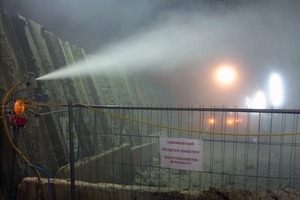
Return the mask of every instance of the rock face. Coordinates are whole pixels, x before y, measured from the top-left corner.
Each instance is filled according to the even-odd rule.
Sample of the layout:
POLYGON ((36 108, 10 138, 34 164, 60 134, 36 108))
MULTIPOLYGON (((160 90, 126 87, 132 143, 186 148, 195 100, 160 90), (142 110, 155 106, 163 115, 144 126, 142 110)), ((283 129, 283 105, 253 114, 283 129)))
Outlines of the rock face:
MULTIPOLYGON (((80 160, 75 163, 75 167, 76 180, 84 181, 92 183, 103 183, 107 182, 111 183, 130 184, 131 176, 133 170, 131 170, 131 150, 129 144, 125 144, 121 146, 113 148, 112 150, 88 158, 88 160, 80 160), (92 172, 104 172, 106 173, 94 173, 92 172), (122 163, 119 161, 122 160, 122 163)), ((66 165, 58 170, 54 178, 70 179, 70 166, 66 165)))
MULTIPOLYGON (((6 94, 14 83, 21 81, 28 72, 33 72, 38 77, 61 68, 67 65, 86 58, 84 50, 59 39, 54 34, 47 30, 41 25, 31 20, 26 19, 19 15, 9 16, 5 11, 1 10, 0 15, 0 98, 3 99, 6 94)), ((170 96, 166 88, 164 88, 148 79, 130 74, 125 70, 114 76, 109 76, 105 75, 73 78, 61 80, 38 82, 37 93, 45 94, 53 102, 67 102, 70 100, 76 103, 86 103, 102 105, 145 105, 170 104, 170 96)), ((67 164, 69 159, 66 145, 61 136, 61 129, 62 123, 50 115, 46 115, 39 120, 39 125, 38 129, 23 129, 19 139, 19 145, 31 162, 43 166, 48 166, 49 174, 55 174, 59 168, 67 164)), ((5 129, 1 122, 0 147, 0 192, 0 200, 2 195, 6 196, 9 189, 11 172, 12 155, 12 151, 11 147, 8 143, 4 133, 5 129)), ((100 116, 101 122, 101 131, 104 132, 111 129, 110 123, 103 114, 100 116)), ((83 153, 90 155, 88 141, 82 139, 81 144, 87 150, 83 153)), ((45 107, 42 112, 50 112, 51 108, 45 107)), ((104 149, 109 148, 109 142, 100 148, 104 149)), ((83 127, 87 132, 89 128, 87 123, 83 127)), ((28 175, 26 170, 20 176, 28 175)), ((1 116, 2 120, 6 116, 1 116)))

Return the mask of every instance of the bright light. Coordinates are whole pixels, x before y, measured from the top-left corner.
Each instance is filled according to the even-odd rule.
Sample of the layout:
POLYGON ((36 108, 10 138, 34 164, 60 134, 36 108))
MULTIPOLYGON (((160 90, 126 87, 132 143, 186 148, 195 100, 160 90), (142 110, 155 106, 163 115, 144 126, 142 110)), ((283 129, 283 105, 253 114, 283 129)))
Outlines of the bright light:
POLYGON ((252 103, 250 99, 247 97, 246 98, 246 102, 247 108, 251 108, 252 107, 252 103))
POLYGON ((239 123, 243 121, 240 119, 236 119, 236 123, 239 123))
POLYGON ((243 120, 240 119, 234 119, 236 120, 232 119, 228 119, 227 122, 228 125, 231 125, 239 123, 243 120))
POLYGON ((14 110, 15 114, 20 115, 22 115, 24 112, 26 108, 26 106, 24 102, 25 101, 20 100, 16 100, 13 106, 13 112, 14 110))
POLYGON ((265 95, 262 91, 258 91, 255 96, 251 104, 251 108, 255 108, 260 109, 266 108, 266 99, 265 95))
POLYGON ((210 119, 209 120, 209 124, 214 124, 215 122, 216 121, 212 118, 210 119))
POLYGON ((273 106, 278 106, 282 104, 283 98, 283 88, 281 78, 278 74, 273 74, 270 76, 269 85, 269 89, 271 101, 273 106))
POLYGON ((231 125, 235 122, 231 119, 229 119, 228 121, 227 119, 227 124, 230 125, 231 125))
POLYGON ((225 85, 231 84, 235 79, 236 77, 236 73, 231 66, 223 66, 225 67, 221 67, 217 72, 217 78, 219 82, 225 85))

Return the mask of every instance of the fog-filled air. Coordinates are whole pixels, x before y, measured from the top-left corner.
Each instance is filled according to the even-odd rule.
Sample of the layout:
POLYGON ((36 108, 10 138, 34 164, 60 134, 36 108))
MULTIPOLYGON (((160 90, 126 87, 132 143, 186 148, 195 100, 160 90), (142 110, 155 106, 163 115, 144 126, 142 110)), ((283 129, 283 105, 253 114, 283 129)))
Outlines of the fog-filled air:
POLYGON ((299 86, 300 62, 300 24, 300 2, 291 0, 287 1, 274 0, 260 1, 244 1, 240 0, 216 1, 143 1, 131 0, 126 3, 119 1, 95 1, 91 2, 67 1, 54 3, 44 2, 37 3, 32 0, 15 7, 10 2, 3 3, 10 12, 17 12, 46 26, 48 30, 84 49, 90 55, 86 60, 66 66, 59 70, 41 76, 36 79, 42 81, 83 76, 88 76, 106 73, 114 73, 124 69, 131 72, 143 74, 169 87, 175 98, 176 104, 185 105, 202 105, 250 107, 254 108, 279 107, 293 107, 299 105, 299 86), (43 10, 47 6, 52 9, 43 10))

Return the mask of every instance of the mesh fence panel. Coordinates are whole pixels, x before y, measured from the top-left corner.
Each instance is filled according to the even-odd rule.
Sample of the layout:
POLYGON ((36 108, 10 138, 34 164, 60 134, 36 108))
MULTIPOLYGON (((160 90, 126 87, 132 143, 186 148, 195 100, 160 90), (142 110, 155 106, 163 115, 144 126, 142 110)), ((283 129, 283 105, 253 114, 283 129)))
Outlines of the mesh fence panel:
MULTIPOLYGON (((84 106, 80 105, 73 108, 75 168, 75 179, 91 185, 100 184, 110 190, 123 193, 118 186, 122 185, 127 188, 153 191, 195 190, 200 191, 208 187, 238 189, 261 190, 280 190, 286 188, 298 189, 300 185, 300 162, 298 158, 300 154, 299 149, 299 117, 298 111, 291 112, 287 110, 251 110, 216 108, 131 107, 110 107, 84 106), (178 169, 162 167, 162 159, 161 138, 167 138, 182 141, 186 140, 201 141, 202 170, 178 169)), ((45 147, 45 151, 51 151, 50 155, 59 152, 69 154, 69 124, 68 111, 52 115, 54 123, 58 123, 60 143, 55 146, 45 147)), ((58 171, 53 172, 54 178, 70 179, 70 164, 61 165, 58 171)), ((51 157, 42 164, 48 169, 62 162, 51 157)), ((51 132, 51 127, 47 133, 41 135, 46 139, 51 132)), ((124 188, 124 196, 129 192, 124 188)), ((65 162, 70 162, 67 157, 65 162)))

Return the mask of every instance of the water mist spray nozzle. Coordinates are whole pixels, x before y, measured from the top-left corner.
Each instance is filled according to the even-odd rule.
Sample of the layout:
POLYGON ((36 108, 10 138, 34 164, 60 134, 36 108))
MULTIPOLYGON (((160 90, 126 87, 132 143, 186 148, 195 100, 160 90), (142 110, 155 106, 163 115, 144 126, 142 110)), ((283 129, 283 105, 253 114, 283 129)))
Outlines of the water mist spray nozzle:
POLYGON ((25 89, 28 90, 32 90, 38 87, 37 86, 37 85, 35 73, 32 72, 28 72, 25 76, 25 89))

